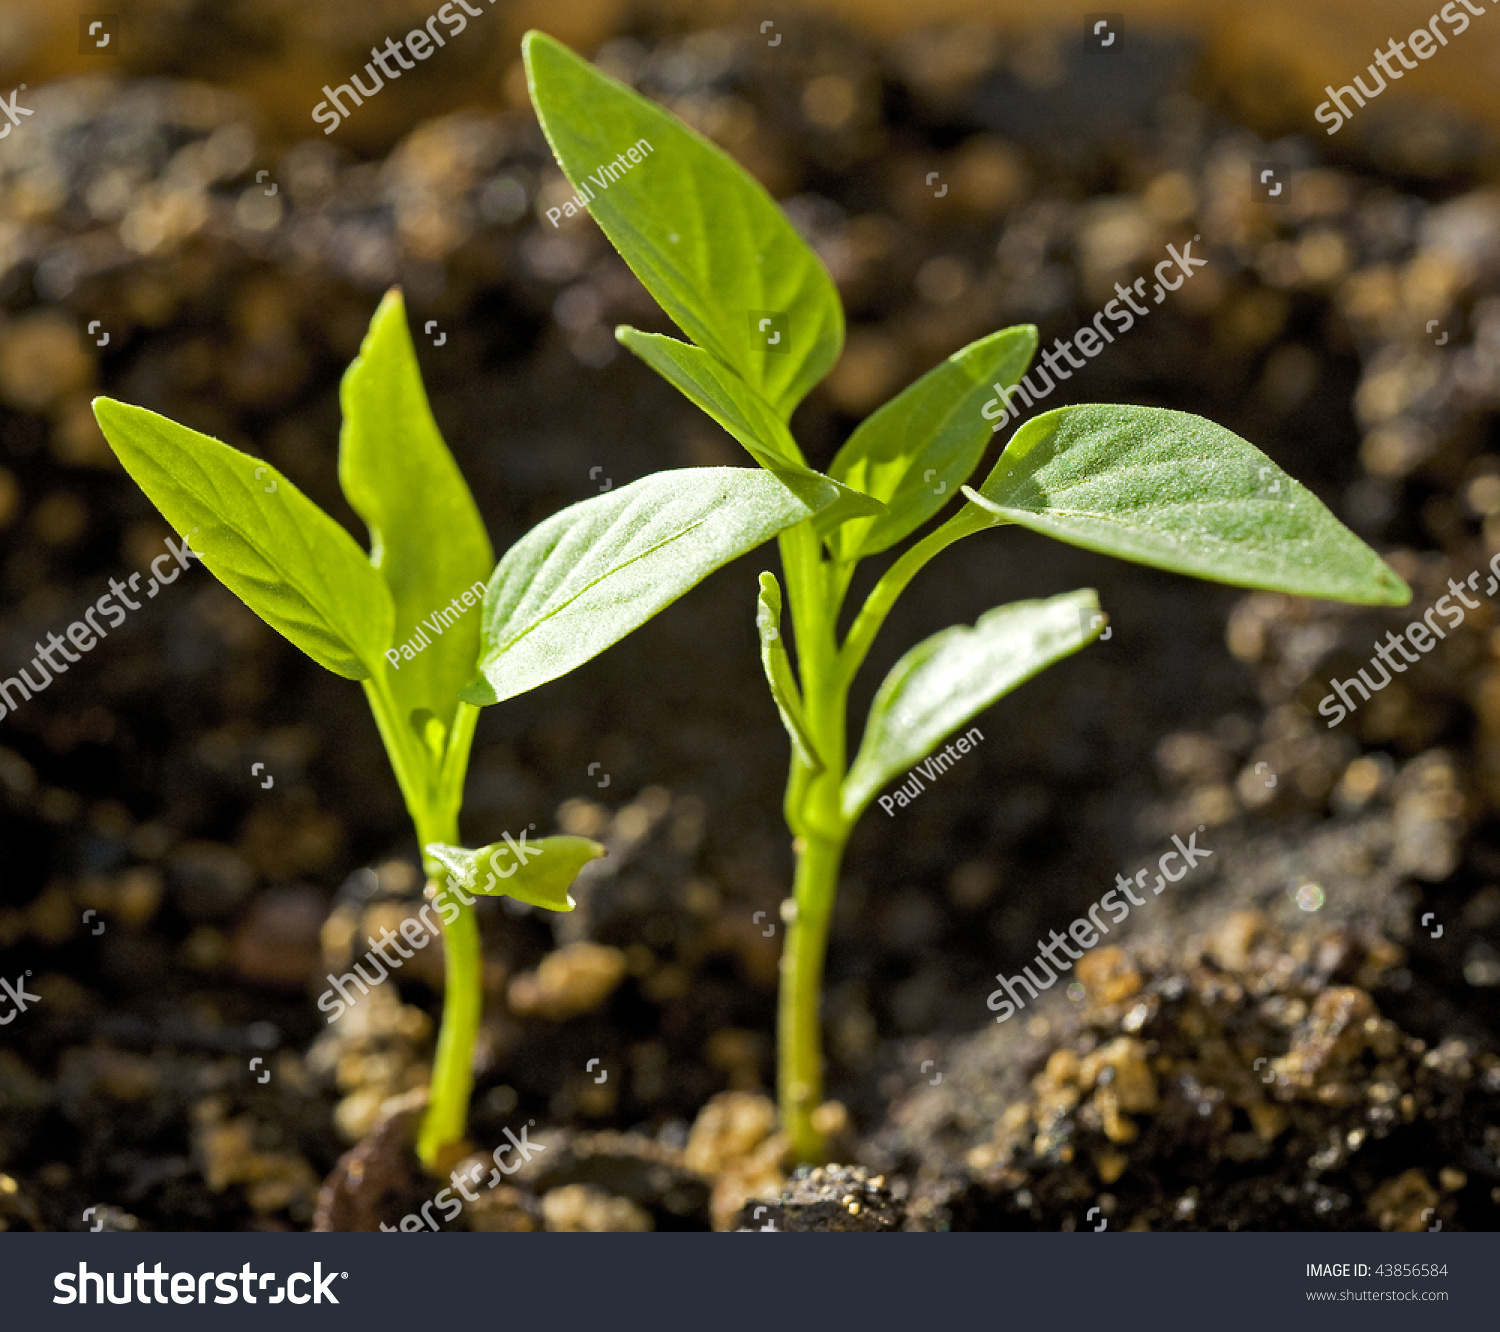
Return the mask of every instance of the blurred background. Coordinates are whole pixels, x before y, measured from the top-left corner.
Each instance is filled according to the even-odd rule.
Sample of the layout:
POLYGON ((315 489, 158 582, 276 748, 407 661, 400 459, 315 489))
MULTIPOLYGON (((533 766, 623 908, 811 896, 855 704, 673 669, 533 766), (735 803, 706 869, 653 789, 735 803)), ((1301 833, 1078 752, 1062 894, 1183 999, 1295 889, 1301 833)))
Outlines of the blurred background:
MULTIPOLYGON (((1325 728, 1316 703, 1445 590, 1500 551, 1500 15, 1489 11, 1328 136, 1313 109, 1418 22, 1398 3, 1140 3, 1123 14, 998 0, 808 4, 498 3, 325 135, 311 111, 385 43, 427 23, 431 0, 126 3, 104 14, 35 0, 0 10, 0 98, 20 108, 0 142, 0 675, 163 550, 168 528, 111 457, 88 407, 104 391, 262 455, 365 540, 337 488, 338 382, 384 289, 402 285, 430 398, 499 550, 561 506, 667 466, 745 463, 737 445, 613 343, 614 325, 670 326, 590 221, 546 221, 570 193, 534 122, 518 52, 521 33, 539 25, 711 136, 772 190, 834 275, 850 320, 845 356, 793 421, 810 461, 822 467, 861 418, 944 356, 1001 325, 1034 321, 1048 347, 1190 237, 1209 265, 1058 389, 1052 401, 1144 402, 1208 415, 1259 445, 1385 555, 1416 591, 1410 610, 1373 613, 1196 583, 1005 531, 954 548, 892 615, 853 702, 861 716, 885 670, 919 638, 1009 600, 1097 586, 1114 632, 978 719, 987 741, 899 817, 867 814, 847 861, 826 979, 830 1127, 894 1226, 1070 1226, 1098 1198, 1119 1227, 1493 1227, 1499 1214, 1500 639, 1492 601, 1340 728, 1325 728), (1114 880, 1199 824, 1218 858, 1207 878, 1158 901, 1132 947, 1033 1019, 996 1030, 983 998, 1114 880), (1259 1053, 1285 1061, 1274 1098, 1249 1071, 1259 1053), (1267 164, 1286 184, 1274 198, 1256 187, 1267 164)), ((414 840, 359 689, 318 669, 196 567, 0 724, 0 971, 43 997, 5 1027, 0 1050, 0 1227, 83 1230, 90 1206, 114 1228, 301 1228, 391 1221, 420 1180, 318 1210, 319 1185, 427 1075, 442 969, 428 953, 332 1029, 311 1001, 366 935, 404 915, 422 891, 414 840)), ((752 610, 769 548, 728 568, 601 659, 481 719, 463 818, 471 845, 529 823, 602 837, 612 847, 566 918, 486 904, 486 993, 472 1131, 481 1146, 528 1115, 556 1136, 557 1154, 463 1219, 482 1230, 724 1227, 787 1183, 769 1101, 778 934, 767 937, 792 870, 780 808, 787 744, 759 674, 752 610)))

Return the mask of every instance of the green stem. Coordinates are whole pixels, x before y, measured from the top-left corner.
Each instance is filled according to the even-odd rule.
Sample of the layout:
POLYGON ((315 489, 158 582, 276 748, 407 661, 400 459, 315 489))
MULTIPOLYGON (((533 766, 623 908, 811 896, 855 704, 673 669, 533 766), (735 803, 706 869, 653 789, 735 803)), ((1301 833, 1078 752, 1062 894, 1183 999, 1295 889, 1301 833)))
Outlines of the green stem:
MULTIPOLYGON (((417 1153, 425 1166, 432 1168, 443 1148, 464 1139, 473 1080, 472 1060, 482 1007, 482 953, 476 910, 453 891, 448 898, 457 907, 458 915, 443 927, 445 974, 443 1014, 430 1083, 428 1108, 419 1133, 417 1153)), ((456 828, 451 837, 431 837, 423 840, 457 842, 456 828)), ((433 878, 441 892, 446 875, 433 878)))
POLYGON ((795 836, 794 919, 788 923, 778 999, 778 1085, 782 1127, 799 1162, 824 1160, 825 1144, 812 1119, 822 1099, 821 992, 829 926, 843 854, 852 825, 843 813, 841 798, 846 769, 848 689, 892 605, 914 576, 942 549, 965 536, 996 524, 995 518, 969 505, 899 558, 878 582, 857 616, 841 649, 836 642, 836 626, 853 565, 829 563, 809 522, 781 535, 780 544, 794 629, 806 727, 824 768, 815 774, 793 754, 785 802, 787 821, 795 836))
POLYGON ((796 917, 789 923, 782 960, 778 1012, 778 1085, 782 1125, 798 1162, 817 1162, 824 1158, 824 1140, 813 1124, 813 1113, 823 1100, 823 1065, 821 1047, 821 990, 829 922, 834 901, 844 842, 809 837, 798 839, 795 885, 796 917))
MULTIPOLYGON (((482 950, 475 907, 455 890, 446 895, 459 914, 442 928, 445 968, 443 1012, 430 1083, 428 1107, 419 1132, 418 1154, 425 1167, 434 1168, 444 1148, 464 1139, 473 1080, 472 1060, 482 1009, 482 950)), ((448 875, 441 865, 425 856, 425 847, 432 843, 459 844, 458 814, 467 764, 479 710, 460 702, 437 758, 425 752, 414 730, 401 718, 399 709, 384 681, 376 678, 365 681, 367 696, 417 833, 427 877, 438 894, 448 889, 448 875)))
POLYGON ((811 1119, 822 1098, 821 987, 829 924, 848 827, 839 805, 846 764, 847 683, 841 678, 834 632, 843 587, 848 584, 838 568, 823 561, 819 539, 807 523, 782 537, 781 545, 793 622, 806 725, 825 768, 814 774, 793 753, 786 799, 788 822, 796 837, 795 916, 789 923, 782 961, 778 1007, 778 1085, 782 1124, 799 1161, 817 1161, 823 1158, 824 1144, 811 1119))
POLYGON ((974 511, 975 506, 968 505, 947 522, 905 552, 879 580, 856 616, 839 654, 839 670, 846 685, 851 681, 866 657, 875 637, 896 600, 919 571, 941 551, 958 540, 997 524, 995 519, 974 511))

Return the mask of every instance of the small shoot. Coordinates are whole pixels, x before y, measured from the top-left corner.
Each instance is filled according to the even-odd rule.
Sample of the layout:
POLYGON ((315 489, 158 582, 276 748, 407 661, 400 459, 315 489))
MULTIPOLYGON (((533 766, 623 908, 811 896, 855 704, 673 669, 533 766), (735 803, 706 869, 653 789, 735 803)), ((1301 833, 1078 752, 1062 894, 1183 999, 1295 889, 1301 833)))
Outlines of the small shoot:
MULTIPOLYGON (((327 670, 361 683, 422 849, 431 896, 451 886, 454 915, 444 912, 445 997, 428 1107, 417 1145, 422 1161, 436 1170, 462 1148, 472 1085, 471 1064, 481 1010, 481 952, 473 895, 506 895, 550 911, 572 910, 570 887, 586 862, 604 853, 598 843, 565 835, 464 851, 457 830, 469 755, 480 708, 516 697, 571 671, 627 635, 719 567, 795 524, 814 522, 818 509, 758 468, 689 468, 658 473, 563 509, 522 537, 498 565, 474 500, 431 415, 399 293, 393 289, 377 309, 360 352, 343 379, 339 477, 346 499, 370 531, 369 553, 281 473, 254 457, 140 407, 100 397, 93 405, 102 430, 124 467, 207 567, 256 614, 327 670)), ((835 492, 806 488, 816 501, 831 502, 835 492)))
POLYGON ((689 342, 622 327, 616 337, 738 440, 757 462, 806 497, 834 497, 778 538, 796 651, 795 671, 782 636, 782 585, 763 574, 756 617, 766 678, 792 747, 785 808, 795 853, 795 912, 787 930, 778 1017, 778 1083, 783 1125, 800 1160, 822 1160, 824 1145, 812 1119, 823 1093, 820 1015, 822 968, 840 864, 854 822, 882 788, 1019 684, 1098 638, 1105 622, 1091 589, 993 608, 972 625, 944 629, 906 652, 879 687, 853 761, 847 759, 847 693, 891 607, 916 575, 947 545, 991 528, 1020 525, 1075 546, 1199 578, 1351 603, 1399 605, 1411 599, 1407 585, 1315 498, 1248 442, 1202 417, 1147 406, 1085 405, 1058 408, 1023 424, 979 487, 969 488, 991 435, 991 400, 1006 402, 1038 348, 1033 326, 1002 329, 957 351, 871 415, 842 446, 825 476, 808 467, 788 425, 793 409, 838 360, 844 317, 833 280, 769 195, 729 156, 659 107, 540 32, 522 42, 532 101, 560 166, 575 187, 632 144, 641 161, 588 198, 587 210, 689 342), (840 637, 836 628, 858 563, 899 549, 840 637))

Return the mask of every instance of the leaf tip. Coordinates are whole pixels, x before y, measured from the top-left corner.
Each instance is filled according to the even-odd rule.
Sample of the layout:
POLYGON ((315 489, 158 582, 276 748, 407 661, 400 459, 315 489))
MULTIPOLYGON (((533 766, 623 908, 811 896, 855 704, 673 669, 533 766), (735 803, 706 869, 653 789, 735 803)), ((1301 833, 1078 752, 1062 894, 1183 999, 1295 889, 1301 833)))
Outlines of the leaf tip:
POLYGON ((360 351, 361 358, 366 355, 374 338, 387 324, 394 323, 402 330, 406 329, 406 312, 403 287, 396 283, 385 291, 371 319, 367 333, 360 351))
POLYGON ((1413 592, 1410 586, 1387 565, 1383 568, 1379 581, 1382 593, 1381 604, 1396 606, 1405 606, 1413 600, 1413 592))
POLYGON ((559 53, 573 54, 560 42, 544 30, 533 28, 524 33, 521 40, 521 48, 523 60, 528 76, 534 78, 535 74, 535 62, 539 54, 553 55, 559 53))
POLYGON ((102 394, 92 399, 90 405, 94 417, 112 452, 118 456, 122 442, 128 439, 128 433, 133 414, 142 413, 140 409, 102 394))
POLYGON ((90 406, 97 420, 103 421, 107 416, 118 420, 123 413, 126 405, 106 395, 98 395, 91 400, 90 406))

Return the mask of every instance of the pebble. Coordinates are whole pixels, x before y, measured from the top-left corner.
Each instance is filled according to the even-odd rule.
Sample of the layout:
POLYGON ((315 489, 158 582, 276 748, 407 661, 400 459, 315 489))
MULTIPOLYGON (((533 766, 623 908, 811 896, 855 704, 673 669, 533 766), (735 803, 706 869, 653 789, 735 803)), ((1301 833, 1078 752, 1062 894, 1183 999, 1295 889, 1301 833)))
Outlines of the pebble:
MULTIPOLYGON (((508 1185, 501 1184, 491 1188, 481 1188, 477 1200, 465 1204, 463 1219, 469 1231, 492 1233, 528 1233, 539 1229, 536 1200, 529 1195, 508 1185)), ((461 1172, 466 1168, 461 1162, 458 1168, 461 1172)), ((486 1165, 490 1165, 490 1158, 483 1158, 486 1165)))
POLYGON ((376 1124, 387 1101, 426 1084, 430 1072, 426 1061, 432 1029, 431 1019, 418 1007, 403 1005, 395 988, 388 983, 374 987, 316 1038, 305 1057, 306 1067, 316 1077, 334 1080, 343 1097, 335 1111, 335 1124, 346 1141, 358 1141, 376 1124))
POLYGON ((683 1159, 686 1166, 713 1181, 710 1209, 715 1230, 734 1230, 740 1210, 747 1199, 774 1197, 783 1185, 788 1143, 784 1136, 775 1131, 778 1120, 775 1104, 765 1095, 732 1090, 712 1097, 699 1113, 691 1129, 683 1159))
POLYGON ((701 1109, 690 1131, 684 1159, 688 1167, 708 1177, 716 1176, 731 1163, 748 1155, 774 1131, 777 1121, 776 1105, 764 1094, 731 1091, 716 1095, 701 1109))
POLYGON ((300 1154, 288 1151, 261 1151, 256 1149, 257 1122, 248 1115, 228 1120, 222 1100, 207 1097, 193 1107, 193 1151, 209 1188, 218 1193, 234 1185, 244 1185, 247 1204, 260 1216, 288 1210, 295 1221, 310 1221, 320 1182, 318 1175, 300 1154))
POLYGON ((1368 1215, 1383 1231, 1416 1232, 1426 1231, 1430 1223, 1425 1213, 1437 1208, 1440 1198, 1421 1170, 1413 1168, 1379 1185, 1370 1195, 1367 1208, 1368 1215))
POLYGON ((611 1194, 596 1186, 585 1184, 569 1184, 549 1191, 541 1198, 541 1208, 546 1230, 553 1232, 646 1232, 654 1229, 653 1217, 629 1199, 611 1194))
POLYGON ((546 956, 534 972, 522 972, 511 980, 507 994, 511 1010, 521 1016, 539 1016, 561 1021, 594 1011, 609 997, 627 973, 626 954, 620 949, 584 941, 569 944, 546 956))

